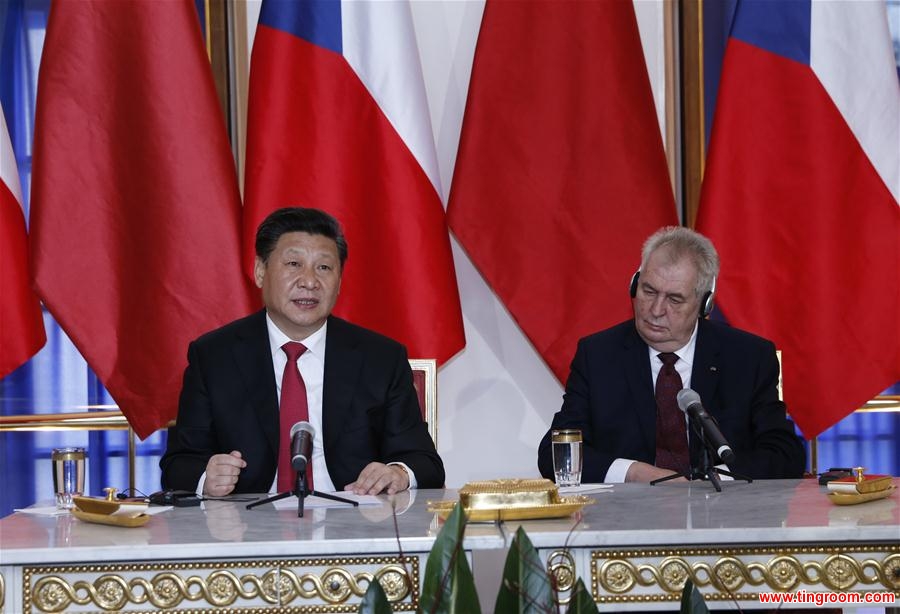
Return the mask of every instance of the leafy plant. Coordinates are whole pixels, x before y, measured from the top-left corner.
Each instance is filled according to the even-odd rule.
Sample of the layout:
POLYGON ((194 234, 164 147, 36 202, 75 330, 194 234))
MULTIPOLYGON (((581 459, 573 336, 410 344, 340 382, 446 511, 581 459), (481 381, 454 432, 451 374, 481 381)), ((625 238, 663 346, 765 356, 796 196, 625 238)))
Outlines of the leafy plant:
POLYGON ((519 526, 506 559, 502 581, 495 605, 495 614, 516 614, 548 613, 556 611, 550 579, 531 541, 523 529, 519 526))
POLYGON ((703 596, 690 579, 686 580, 682 591, 680 612, 683 614, 708 614, 709 611, 703 596))
POLYGON ((466 521, 462 507, 458 503, 446 520, 434 543, 426 563, 423 589, 420 598, 419 612, 430 614, 451 614, 457 612, 480 614, 481 611, 473 576, 463 549, 463 538, 466 521))
MULTIPOLYGON (((419 614, 480 614, 481 610, 472 572, 462 546, 466 521, 462 507, 457 504, 446 520, 434 543, 426 563, 423 586, 418 609, 419 614)), ((554 614, 560 612, 552 581, 531 541, 521 526, 517 531, 506 558, 501 586, 495 604, 495 614, 554 614)), ((567 614, 594 614, 598 612, 595 602, 581 579, 578 579, 570 594, 567 614)), ((372 581, 358 610, 359 614, 383 614, 391 611, 386 595, 377 581, 372 581)))

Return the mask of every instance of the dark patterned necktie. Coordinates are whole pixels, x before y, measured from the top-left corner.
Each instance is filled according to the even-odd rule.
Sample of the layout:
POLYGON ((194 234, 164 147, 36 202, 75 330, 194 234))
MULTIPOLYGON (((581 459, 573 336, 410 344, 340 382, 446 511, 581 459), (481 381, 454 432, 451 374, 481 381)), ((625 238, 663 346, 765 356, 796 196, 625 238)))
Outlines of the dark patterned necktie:
POLYGON ((663 363, 656 382, 655 393, 657 405, 656 434, 656 451, 655 466, 686 474, 690 473, 690 463, 685 416, 677 404, 677 394, 683 387, 681 378, 674 366, 679 357, 673 353, 660 353, 658 356, 663 363))
MULTIPOLYGON (((279 492, 293 491, 295 485, 294 480, 295 473, 291 464, 290 443, 290 432, 293 425, 300 421, 309 421, 308 406, 305 384, 297 366, 297 359, 308 349, 303 345, 297 342, 289 342, 281 346, 288 359, 283 373, 279 413, 280 440, 278 462, 278 482, 277 487, 279 492)), ((307 467, 307 485, 309 490, 313 490, 312 475, 312 462, 308 462, 307 467)))

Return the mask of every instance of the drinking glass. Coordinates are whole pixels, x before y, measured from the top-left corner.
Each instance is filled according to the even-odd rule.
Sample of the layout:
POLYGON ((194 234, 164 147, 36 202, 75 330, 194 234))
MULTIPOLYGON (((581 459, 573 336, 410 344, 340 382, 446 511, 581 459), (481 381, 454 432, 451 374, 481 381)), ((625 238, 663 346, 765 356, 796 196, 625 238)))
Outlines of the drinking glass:
POLYGON ((51 455, 53 478, 57 509, 71 509, 73 505, 73 497, 83 495, 84 491, 86 454, 84 448, 76 447, 66 447, 62 448, 54 448, 51 455))
POLYGON ((577 429, 560 429, 552 431, 551 435, 555 481, 558 487, 577 486, 581 485, 582 465, 583 461, 582 450, 582 432, 577 429))

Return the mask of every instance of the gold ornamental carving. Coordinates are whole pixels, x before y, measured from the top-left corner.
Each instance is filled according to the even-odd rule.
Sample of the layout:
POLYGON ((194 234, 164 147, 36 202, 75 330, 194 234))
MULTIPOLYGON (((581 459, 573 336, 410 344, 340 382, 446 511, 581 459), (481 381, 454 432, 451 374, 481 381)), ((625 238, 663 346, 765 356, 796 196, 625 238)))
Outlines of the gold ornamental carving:
POLYGON ((679 549, 615 550, 596 550, 591 552, 591 575, 593 596, 599 603, 649 601, 678 601, 685 582, 690 578, 698 588, 710 588, 703 595, 709 600, 756 600, 759 594, 753 590, 793 591, 804 585, 832 591, 863 590, 890 590, 900 596, 900 545, 859 545, 855 546, 802 546, 788 549, 773 547, 749 547, 727 548, 700 547, 679 549), (662 590, 641 592, 636 589, 654 587, 662 590))
POLYGON ((575 562, 571 553, 567 550, 553 551, 547 559, 547 570, 554 581, 555 587, 557 592, 565 592, 569 591, 574 587, 577 580, 577 575, 575 562))
POLYGON ((371 580, 379 581, 395 611, 414 611, 418 604, 419 562, 417 557, 382 557, 257 561, 234 561, 217 563, 85 565, 76 566, 24 567, 23 594, 26 613, 36 612, 55 613, 77 606, 97 607, 102 611, 121 611, 132 605, 147 605, 171 612, 228 609, 233 612, 256 611, 260 603, 289 607, 292 612, 326 613, 355 612, 359 603, 349 603, 350 598, 363 596, 371 580), (74 578, 79 575, 90 574, 91 578, 74 578), (303 571, 311 566, 325 569, 303 571), (368 570, 351 569, 361 566, 368 570))

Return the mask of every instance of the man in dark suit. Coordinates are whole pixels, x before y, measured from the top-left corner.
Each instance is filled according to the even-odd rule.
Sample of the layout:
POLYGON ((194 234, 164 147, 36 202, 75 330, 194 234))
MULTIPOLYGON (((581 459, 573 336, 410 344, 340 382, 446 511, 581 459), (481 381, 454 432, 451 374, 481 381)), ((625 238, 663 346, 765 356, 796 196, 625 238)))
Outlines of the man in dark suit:
POLYGON ((700 465, 701 445, 682 413, 666 424, 662 414, 659 373, 671 373, 680 388, 691 388, 698 393, 707 412, 714 417, 736 456, 726 469, 749 478, 782 478, 801 477, 805 467, 805 448, 776 393, 779 371, 774 345, 768 340, 704 318, 710 312, 720 262, 710 240, 685 227, 668 227, 656 232, 644 245, 641 266, 631 285, 634 319, 581 339, 572 363, 561 408, 539 446, 538 463, 541 475, 553 479, 551 432, 556 429, 579 428, 584 437, 583 482, 651 481, 677 472, 690 477, 700 465), (684 445, 682 456, 673 449, 684 445))
POLYGON ((405 348, 400 343, 330 315, 340 290, 341 276, 347 256, 346 240, 335 218, 315 209, 287 208, 274 211, 259 227, 256 238, 255 282, 261 288, 265 309, 209 333, 190 344, 177 420, 169 435, 167 450, 160 462, 163 487, 189 490, 212 496, 271 490, 288 434, 279 432, 279 400, 282 396, 283 378, 299 371, 315 436, 311 461, 313 486, 320 491, 347 489, 360 494, 395 493, 411 487, 438 488, 444 484, 444 469, 420 412, 405 348), (299 341, 305 347, 293 370, 282 346, 299 341))

